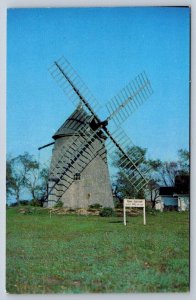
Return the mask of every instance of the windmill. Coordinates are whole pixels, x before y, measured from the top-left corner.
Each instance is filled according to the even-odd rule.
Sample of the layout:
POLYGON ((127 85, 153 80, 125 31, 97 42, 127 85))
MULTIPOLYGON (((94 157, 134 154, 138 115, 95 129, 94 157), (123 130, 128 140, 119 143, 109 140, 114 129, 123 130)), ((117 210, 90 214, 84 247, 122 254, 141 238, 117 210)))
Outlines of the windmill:
POLYGON ((120 169, 126 169, 126 177, 137 192, 146 186, 148 182, 147 175, 149 170, 142 170, 141 165, 142 157, 136 152, 133 143, 120 126, 138 107, 151 96, 153 92, 149 80, 144 71, 140 74, 114 97, 106 104, 108 115, 103 121, 97 113, 99 109, 98 103, 80 77, 65 58, 61 56, 49 69, 50 73, 62 90, 73 103, 77 109, 72 114, 57 131, 52 138, 56 141, 38 148, 39 150, 54 144, 53 152, 50 167, 47 196, 45 195, 44 200, 47 206, 52 206, 61 200, 65 205, 72 208, 81 207, 87 207, 91 204, 98 203, 104 206, 113 206, 112 194, 108 170, 108 161, 107 157, 112 157, 117 150, 120 158, 120 169), (131 152, 127 150, 132 148, 131 152))

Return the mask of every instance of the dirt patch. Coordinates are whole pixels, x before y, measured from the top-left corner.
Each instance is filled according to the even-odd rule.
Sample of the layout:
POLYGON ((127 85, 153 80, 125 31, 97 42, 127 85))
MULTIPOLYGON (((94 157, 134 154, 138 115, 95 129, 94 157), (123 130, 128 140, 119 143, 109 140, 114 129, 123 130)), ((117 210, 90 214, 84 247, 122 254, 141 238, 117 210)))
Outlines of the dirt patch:
POLYGON ((56 285, 63 284, 64 282, 63 278, 62 278, 59 276, 50 276, 52 277, 48 277, 44 279, 44 283, 47 284, 52 285, 56 285))
MULTIPOLYGON (((53 207, 54 208, 41 208, 38 210, 44 210, 48 211, 48 214, 53 215, 72 215, 95 216, 99 216, 100 212, 101 209, 97 209, 91 208, 87 209, 83 208, 73 209, 61 207, 57 208, 53 207)), ((142 214, 142 210, 137 209, 133 208, 134 209, 126 209, 126 212, 127 216, 137 216, 142 214)), ((18 211, 19 213, 24 214, 32 214, 36 211, 34 207, 27 207, 23 208, 20 208, 18 211)), ((119 208, 116 208, 115 210, 114 208, 115 216, 119 217, 123 217, 123 209, 119 208)))
POLYGON ((93 215, 98 216, 100 211, 101 210, 95 210, 97 209, 92 210, 92 209, 90 210, 82 208, 75 209, 63 208, 52 208, 48 209, 49 214, 56 215, 66 215, 70 214, 77 215, 82 215, 86 216, 89 215, 93 215))

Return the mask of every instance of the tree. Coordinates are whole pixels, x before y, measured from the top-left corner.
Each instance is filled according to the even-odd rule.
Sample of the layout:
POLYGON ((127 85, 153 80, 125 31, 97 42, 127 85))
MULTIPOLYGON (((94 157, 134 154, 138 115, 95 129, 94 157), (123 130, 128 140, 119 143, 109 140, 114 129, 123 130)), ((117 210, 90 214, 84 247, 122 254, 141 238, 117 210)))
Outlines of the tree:
POLYGON ((152 207, 153 208, 155 208, 155 206, 157 202, 159 195, 159 187, 160 187, 158 183, 155 180, 151 179, 148 184, 147 186, 147 190, 150 195, 150 199, 152 207))
POLYGON ((14 182, 12 171, 11 160, 11 158, 9 157, 6 162, 6 190, 7 196, 9 196, 13 194, 13 190, 12 189, 14 182))
POLYGON ((189 175, 190 171, 189 169, 190 167, 190 155, 189 151, 184 149, 180 149, 179 151, 178 149, 178 153, 179 161, 178 162, 180 170, 180 175, 189 175))
POLYGON ((7 159, 6 185, 7 183, 7 195, 14 195, 19 206, 22 193, 26 192, 30 194, 33 199, 37 199, 42 196, 45 190, 44 183, 45 185, 47 170, 42 168, 40 175, 38 171, 39 167, 39 163, 35 160, 33 156, 26 152, 23 154, 11 159, 7 159))
POLYGON ((47 190, 48 180, 49 172, 49 168, 45 167, 41 169, 39 173, 38 182, 39 189, 37 189, 37 193, 36 198, 38 199, 42 199, 45 194, 46 194, 47 190))
POLYGON ((186 150, 180 149, 178 152, 178 160, 176 161, 169 162, 165 161, 163 162, 160 160, 149 160, 148 162, 152 169, 152 171, 151 178, 157 183, 161 186, 174 186, 175 184, 175 179, 177 175, 189 175, 189 152, 186 150))
POLYGON ((22 155, 20 155, 7 161, 7 188, 8 192, 15 196, 17 202, 19 206, 20 202, 20 198, 21 194, 25 189, 27 184, 27 177, 30 169, 33 168, 37 168, 37 164, 32 160, 32 156, 31 156, 26 152, 22 155))
MULTIPOLYGON (((115 176, 113 185, 117 195, 121 198, 130 197, 134 197, 143 198, 144 196, 144 189, 142 189, 138 192, 136 191, 134 187, 131 183, 129 179, 130 177, 130 168, 131 164, 126 162, 126 164, 123 163, 125 159, 125 155, 124 157, 120 152, 116 152, 113 161, 113 166, 118 169, 116 176, 115 176)), ((128 149, 127 152, 129 156, 137 167, 143 172, 146 171, 147 165, 146 154, 147 150, 143 148, 137 146, 133 146, 128 149)), ((131 176, 133 176, 134 178, 135 173, 133 170, 131 176)))
POLYGON ((175 179, 177 175, 189 175, 189 152, 186 150, 180 149, 178 152, 178 159, 177 161, 167 162, 163 162, 160 160, 149 160, 148 163, 152 169, 151 174, 151 179, 149 182, 148 186, 148 190, 150 193, 150 199, 152 204, 152 208, 154 208, 156 203, 159 196, 159 187, 162 186, 175 186, 175 179))
POLYGON ((179 171, 178 163, 173 161, 174 162, 163 162, 158 159, 159 160, 149 160, 149 162, 148 162, 152 169, 152 176, 151 174, 152 179, 160 185, 165 186, 173 186, 175 183, 175 178, 179 171))

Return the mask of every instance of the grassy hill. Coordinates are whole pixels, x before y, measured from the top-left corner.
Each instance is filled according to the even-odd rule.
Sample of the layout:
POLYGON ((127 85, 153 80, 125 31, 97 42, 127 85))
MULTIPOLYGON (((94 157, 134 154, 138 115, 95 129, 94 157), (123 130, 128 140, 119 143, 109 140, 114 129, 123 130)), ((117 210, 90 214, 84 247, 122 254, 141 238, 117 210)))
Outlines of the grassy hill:
POLYGON ((84 216, 74 215, 54 215, 50 218, 48 210, 39 208, 33 214, 20 214, 16 208, 7 208, 7 215, 7 293, 51 293, 122 292, 185 292, 189 290, 189 216, 187 212, 170 212, 147 214, 147 226, 143 225, 142 216, 128 217, 127 227, 123 225, 123 219, 119 217, 84 216))

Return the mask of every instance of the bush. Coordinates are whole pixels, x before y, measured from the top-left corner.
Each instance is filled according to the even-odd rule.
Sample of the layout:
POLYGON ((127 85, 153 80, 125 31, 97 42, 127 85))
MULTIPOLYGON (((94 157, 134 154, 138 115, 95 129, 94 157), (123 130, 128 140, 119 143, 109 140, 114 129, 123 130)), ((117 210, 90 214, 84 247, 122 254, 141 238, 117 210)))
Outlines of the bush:
POLYGON ((55 205, 54 207, 56 208, 60 208, 64 206, 62 205, 65 204, 61 201, 58 201, 55 205))
POLYGON ((32 200, 28 203, 32 206, 36 206, 41 207, 42 205, 42 204, 41 200, 35 199, 32 200))
POLYGON ((18 210, 17 211, 22 214, 27 215, 47 215, 48 213, 48 211, 43 209, 39 207, 34 207, 29 205, 29 206, 22 207, 18 208, 18 210))
POLYGON ((116 202, 115 204, 115 208, 120 209, 124 208, 123 207, 123 202, 116 202))
POLYGON ((105 217, 109 217, 114 216, 114 210, 110 207, 104 207, 100 212, 100 216, 105 217))
POLYGON ((28 205, 31 203, 27 200, 21 200, 20 203, 20 205, 25 205, 23 206, 28 205))
POLYGON ((18 206, 18 203, 16 202, 14 202, 9 205, 10 207, 14 207, 18 206))
POLYGON ((160 212, 154 208, 148 206, 147 205, 145 209, 147 214, 154 215, 154 216, 158 213, 160 212))
POLYGON ((89 209, 98 209, 103 208, 101 207, 103 206, 98 203, 94 203, 96 204, 89 205, 89 209))

